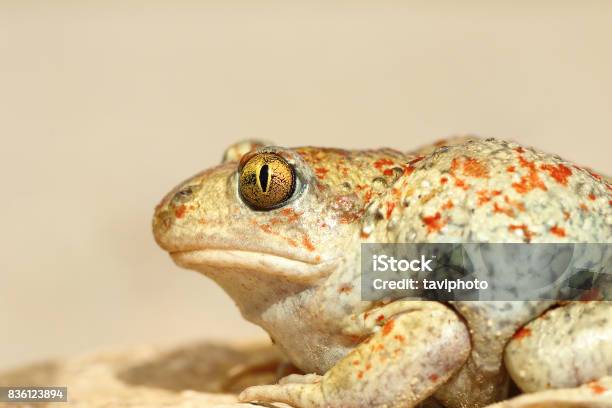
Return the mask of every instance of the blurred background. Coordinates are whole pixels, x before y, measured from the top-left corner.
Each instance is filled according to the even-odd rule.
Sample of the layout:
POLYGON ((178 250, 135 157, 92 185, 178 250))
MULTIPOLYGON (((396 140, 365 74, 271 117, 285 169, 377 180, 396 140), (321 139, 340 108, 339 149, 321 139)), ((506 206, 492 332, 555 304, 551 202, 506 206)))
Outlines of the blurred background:
POLYGON ((218 163, 226 145, 248 137, 271 139, 280 145, 317 145, 353 148, 386 146, 406 150, 452 134, 469 132, 520 141, 612 175, 612 1, 454 2, 227 1, 103 2, 3 0, 0 4, 0 224, 0 369, 39 359, 139 343, 165 344, 204 338, 237 340, 263 336, 262 330, 242 320, 230 299, 210 281, 196 273, 179 269, 154 243, 149 226, 154 206, 171 187, 195 172, 218 163))

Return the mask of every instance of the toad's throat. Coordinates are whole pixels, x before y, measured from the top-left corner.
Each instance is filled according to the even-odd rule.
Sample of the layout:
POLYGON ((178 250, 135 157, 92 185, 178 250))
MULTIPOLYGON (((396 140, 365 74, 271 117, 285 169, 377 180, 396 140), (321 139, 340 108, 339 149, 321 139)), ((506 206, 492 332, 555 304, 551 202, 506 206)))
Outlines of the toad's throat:
POLYGON ((339 265, 337 260, 316 263, 297 259, 293 259, 283 256, 266 253, 244 250, 219 249, 211 248, 169 252, 172 258, 176 264, 182 267, 198 271, 206 275, 210 275, 221 271, 241 271, 256 272, 268 275, 282 276, 291 281, 302 283, 309 283, 329 275, 339 265))

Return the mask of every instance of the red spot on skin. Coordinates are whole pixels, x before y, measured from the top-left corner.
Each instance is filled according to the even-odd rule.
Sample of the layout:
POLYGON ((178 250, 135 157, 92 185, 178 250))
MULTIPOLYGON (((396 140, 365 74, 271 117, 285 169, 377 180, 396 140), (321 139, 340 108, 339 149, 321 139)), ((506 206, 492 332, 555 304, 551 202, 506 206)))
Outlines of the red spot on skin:
POLYGON ((452 209, 454 206, 453 202, 449 199, 442 207, 443 211, 444 210, 452 209))
POLYGON ((521 224, 523 225, 509 225, 509 230, 512 231, 518 230, 522 230, 523 234, 523 235, 527 241, 528 242, 530 242, 534 234, 531 232, 525 224, 521 224))
POLYGON ((595 381, 594 381, 588 384, 589 387, 594 394, 601 394, 607 391, 607 389, 597 382, 595 381))
POLYGON ((612 200, 609 200, 609 205, 612 206, 612 200))
POLYGON ((360 379, 362 379, 364 374, 363 371, 359 371, 357 374, 357 378, 360 379))
POLYGON ((520 339, 531 336, 532 332, 531 333, 531 329, 523 327, 516 331, 512 337, 514 339, 520 339))
POLYGON ((404 342, 405 338, 404 336, 400 335, 396 335, 395 334, 394 339, 400 342, 404 342))
POLYGON ((425 224, 428 228, 429 232, 439 231, 445 224, 446 223, 441 220, 441 215, 438 211, 434 216, 430 216, 422 217, 422 219, 425 224))
POLYGON ((384 336, 388 335, 393 329, 394 325, 394 320, 389 320, 383 327, 383 328, 382 332, 384 336))
POLYGON ((411 166, 424 159, 425 156, 422 156, 420 155, 408 162, 411 166))
POLYGON ((557 166, 549 164, 544 164, 546 165, 541 165, 541 169, 549 172, 550 176, 556 180, 556 181, 562 185, 567 185, 567 181, 568 177, 572 175, 571 169, 567 167, 562 164, 558 164, 557 166))
POLYGON ((320 179, 324 179, 329 170, 325 168, 319 167, 314 169, 317 177, 320 179))
POLYGON ((395 163, 393 161, 389 159, 383 158, 384 159, 380 159, 373 163, 375 168, 380 170, 383 166, 387 165, 391 165, 395 163))
POLYGON ((175 217, 180 219, 181 218, 185 215, 187 208, 185 205, 180 205, 179 207, 175 209, 175 217))
POLYGON ((392 169, 385 169, 383 172, 384 175, 387 176, 392 176, 394 174, 394 170, 392 169))
POLYGON ((303 236, 303 240, 302 242, 305 248, 311 252, 315 250, 315 247, 309 237, 305 235, 303 236))
POLYGON ((525 151, 524 148, 520 147, 518 147, 514 149, 516 150, 514 151, 518 151, 517 152, 522 154, 525 151))
POLYGON ((383 314, 379 315, 376 319, 376 322, 379 323, 381 323, 384 319, 385 318, 383 314))
POLYGON ((436 373, 432 374, 428 377, 432 382, 436 382, 437 381, 439 377, 436 373))
POLYGON ((596 197, 595 194, 591 193, 590 193, 588 197, 591 201, 595 201, 596 197))
POLYGON ((507 172, 512 173, 516 171, 516 170, 515 166, 508 166, 506 169, 507 172))
POLYGON ((489 176, 488 169, 481 163, 477 159, 473 158, 467 158, 463 164, 463 171, 466 175, 477 178, 488 178, 489 176))
POLYGON ((521 167, 528 169, 528 174, 521 177, 521 182, 511 184, 518 193, 525 194, 537 188, 547 191, 546 187, 539 177, 534 162, 527 160, 524 157, 520 156, 518 157, 521 167))
POLYGON ((448 178, 446 177, 441 177, 440 182, 442 184, 446 184, 448 182, 448 178))
POLYGON ((469 184, 468 186, 463 180, 457 178, 455 181, 455 185, 458 187, 463 189, 466 190, 469 188, 469 184))
POLYGON ((565 229, 556 225, 550 229, 550 232, 560 237, 565 237, 566 235, 565 229))
POLYGON ((409 175, 413 173, 415 169, 413 166, 408 165, 403 167, 404 169, 404 175, 409 175))
POLYGON ((389 204, 388 202, 386 214, 386 218, 389 219, 395 207, 395 203, 394 202, 390 202, 389 204))
POLYGON ((502 194, 502 191, 500 190, 494 190, 491 192, 492 196, 498 196, 502 194))

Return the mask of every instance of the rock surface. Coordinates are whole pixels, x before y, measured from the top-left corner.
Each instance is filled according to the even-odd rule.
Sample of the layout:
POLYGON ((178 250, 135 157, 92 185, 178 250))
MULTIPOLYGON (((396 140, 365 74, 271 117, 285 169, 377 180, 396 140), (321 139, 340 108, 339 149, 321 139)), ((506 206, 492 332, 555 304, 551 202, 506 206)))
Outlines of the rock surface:
POLYGON ((277 368, 282 366, 282 358, 273 346, 264 344, 224 345, 216 343, 198 343, 173 349, 149 346, 141 346, 117 351, 101 352, 86 356, 73 358, 63 361, 51 361, 32 365, 0 374, 0 386, 67 386, 69 403, 25 404, 14 404, 0 403, 0 407, 37 407, 140 408, 235 407, 248 408, 256 405, 237 403, 236 394, 246 386, 275 382, 278 376, 277 368))

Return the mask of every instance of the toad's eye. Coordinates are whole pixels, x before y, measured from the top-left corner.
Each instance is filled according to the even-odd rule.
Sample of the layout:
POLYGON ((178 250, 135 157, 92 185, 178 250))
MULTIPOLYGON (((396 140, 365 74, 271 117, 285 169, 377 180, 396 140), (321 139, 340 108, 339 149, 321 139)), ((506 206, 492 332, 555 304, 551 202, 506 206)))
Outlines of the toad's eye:
POLYGON ((294 168, 284 159, 278 155, 273 153, 259 153, 250 157, 241 167, 239 178, 239 192, 244 201, 250 206, 258 210, 268 210, 280 207, 286 203, 291 197, 295 191, 296 177, 294 168))

